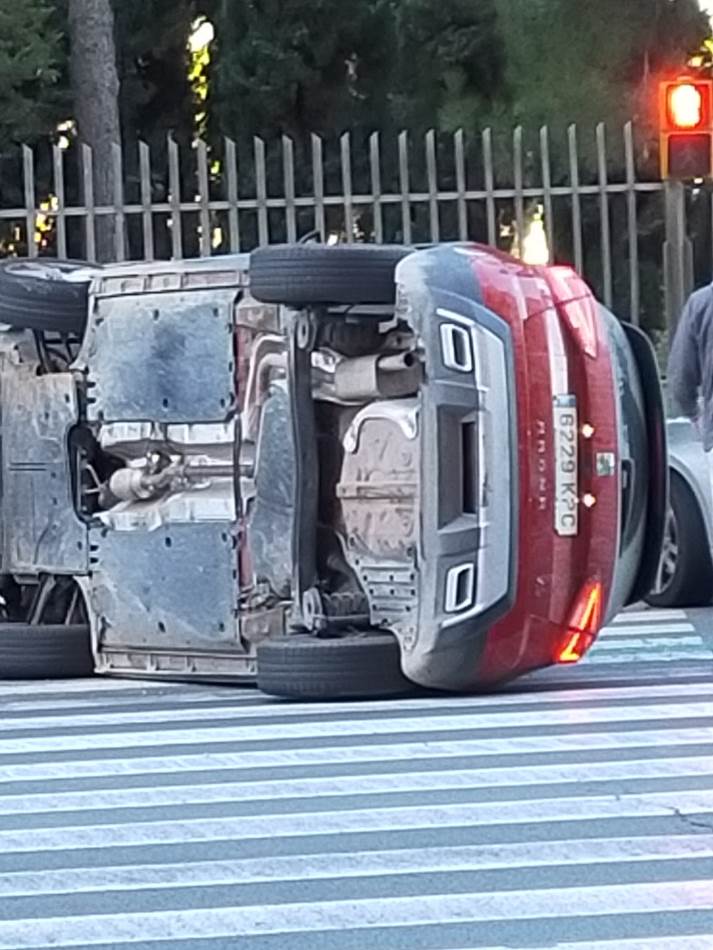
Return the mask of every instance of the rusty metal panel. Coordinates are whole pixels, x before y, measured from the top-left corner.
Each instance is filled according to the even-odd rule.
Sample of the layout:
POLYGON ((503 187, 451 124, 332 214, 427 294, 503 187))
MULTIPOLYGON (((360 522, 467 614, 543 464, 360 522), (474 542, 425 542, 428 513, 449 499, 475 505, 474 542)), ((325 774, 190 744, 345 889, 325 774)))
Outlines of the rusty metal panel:
POLYGON ((100 647, 143 647, 158 651, 179 649, 212 650, 224 648, 242 651, 237 632, 237 559, 231 521, 193 524, 168 523, 153 531, 120 531, 91 528, 92 559, 89 592, 100 647))
POLYGON ((97 300, 89 325, 83 356, 88 369, 89 400, 87 414, 90 421, 151 420, 162 423, 219 421, 227 418, 235 403, 234 355, 232 337, 237 289, 211 288, 205 291, 194 290, 107 297, 97 300))
POLYGON ((75 513, 67 442, 70 431, 77 423, 78 411, 76 391, 72 375, 68 373, 36 376, 34 366, 15 364, 4 358, 0 363, 1 399, 3 515, 2 520, 2 568, 5 572, 34 574, 41 572, 60 574, 84 574, 88 568, 87 528, 75 513))

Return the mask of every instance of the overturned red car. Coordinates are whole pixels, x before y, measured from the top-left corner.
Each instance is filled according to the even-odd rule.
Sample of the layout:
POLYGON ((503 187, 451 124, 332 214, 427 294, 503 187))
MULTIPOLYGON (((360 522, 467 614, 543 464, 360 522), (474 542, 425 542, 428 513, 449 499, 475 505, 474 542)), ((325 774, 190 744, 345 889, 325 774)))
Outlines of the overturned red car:
POLYGON ((2 644, 11 643, 15 660, 25 635, 29 659, 45 616, 86 634, 92 664, 97 672, 232 681, 255 680, 265 692, 288 697, 388 696, 416 686, 457 691, 485 688, 550 664, 576 662, 590 647, 607 618, 650 591, 657 569, 668 501, 664 418, 655 355, 643 334, 608 314, 574 272, 565 268, 535 268, 480 245, 445 245, 423 248, 304 244, 263 248, 245 257, 186 263, 123 265, 95 273, 78 348, 66 365, 40 365, 19 313, 2 351, 3 591, 8 614, 0 628, 0 675, 9 675, 2 644), (62 459, 44 462, 32 439, 59 447, 62 459), (20 509, 30 478, 37 480, 31 520, 20 509), (27 406, 43 424, 27 428, 27 406), (22 453, 40 468, 17 465, 22 453), (61 613, 72 591, 72 616, 61 613))

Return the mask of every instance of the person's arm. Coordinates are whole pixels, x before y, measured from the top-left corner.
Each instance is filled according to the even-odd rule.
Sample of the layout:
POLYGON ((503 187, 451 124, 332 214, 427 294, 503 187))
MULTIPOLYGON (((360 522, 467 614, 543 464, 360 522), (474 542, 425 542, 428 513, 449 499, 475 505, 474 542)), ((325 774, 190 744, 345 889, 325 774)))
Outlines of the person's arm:
POLYGON ((669 391, 683 414, 694 421, 699 414, 698 401, 701 382, 701 371, 696 330, 698 313, 694 301, 690 299, 683 310, 670 353, 667 372, 669 391))

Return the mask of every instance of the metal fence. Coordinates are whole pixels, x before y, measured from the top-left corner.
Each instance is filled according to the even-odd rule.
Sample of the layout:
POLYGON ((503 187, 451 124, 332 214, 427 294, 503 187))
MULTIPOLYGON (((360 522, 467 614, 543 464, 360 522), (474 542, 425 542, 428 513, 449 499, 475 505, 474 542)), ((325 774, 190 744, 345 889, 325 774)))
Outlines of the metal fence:
MULTIPOLYGON (((376 133, 362 138, 348 132, 334 143, 313 135, 300 144, 287 137, 273 144, 258 138, 239 143, 228 139, 217 150, 200 141, 183 150, 172 140, 153 152, 143 143, 129 150, 114 149, 116 189, 111 205, 95 203, 92 151, 87 146, 55 147, 45 157, 42 171, 36 152, 23 146, 15 173, 21 176, 23 205, 0 207, 3 252, 96 258, 98 226, 102 220, 112 222, 116 260, 178 258, 243 251, 275 241, 294 241, 311 231, 345 240, 402 241, 406 243, 453 240, 477 240, 518 252, 535 226, 540 226, 547 257, 571 264, 591 281, 604 303, 635 322, 659 323, 663 304, 663 250, 666 228, 664 185, 650 173, 643 180, 637 169, 638 146, 631 123, 622 129, 564 130, 553 149, 553 132, 546 127, 533 133, 519 128, 503 139, 492 132, 412 135, 405 131, 391 139, 376 133)), ((707 219, 699 229, 704 238, 704 260, 711 257, 711 201, 704 193, 707 219)), ((698 191, 687 199, 700 202, 698 191)))

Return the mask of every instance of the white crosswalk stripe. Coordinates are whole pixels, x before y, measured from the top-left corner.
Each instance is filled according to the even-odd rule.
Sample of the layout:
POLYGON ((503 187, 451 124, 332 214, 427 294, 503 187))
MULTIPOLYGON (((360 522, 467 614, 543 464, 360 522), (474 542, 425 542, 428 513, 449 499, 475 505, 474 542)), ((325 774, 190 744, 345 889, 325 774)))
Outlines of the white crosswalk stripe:
MULTIPOLYGON (((269 701, 251 690, 104 680, 75 683, 0 683, 0 950, 63 948, 108 950, 453 950, 552 947, 574 950, 713 950, 713 665, 682 679, 607 684, 598 672, 579 686, 511 690, 500 695, 298 705, 269 701)), ((708 652, 684 611, 632 611, 615 620, 592 655, 592 667, 636 653, 695 653, 700 660, 708 652)))
POLYGON ((690 622, 686 610, 637 610, 625 611, 609 626, 600 633, 598 640, 583 662, 587 664, 607 664, 627 662, 652 663, 679 661, 713 660, 713 651, 705 644, 694 623, 690 622))

